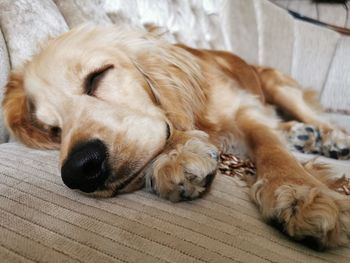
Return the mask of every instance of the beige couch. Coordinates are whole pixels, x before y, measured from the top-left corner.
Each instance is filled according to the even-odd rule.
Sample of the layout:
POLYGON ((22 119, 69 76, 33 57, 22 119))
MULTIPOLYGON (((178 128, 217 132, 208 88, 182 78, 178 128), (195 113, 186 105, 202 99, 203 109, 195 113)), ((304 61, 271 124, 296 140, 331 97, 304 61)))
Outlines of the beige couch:
MULTIPOLYGON (((235 178, 218 175, 209 194, 204 198, 196 201, 173 204, 144 191, 108 199, 93 199, 70 190, 63 185, 59 173, 57 152, 33 150, 14 142, 9 142, 5 129, 0 125, 0 258, 1 262, 190 262, 350 262, 350 246, 325 252, 317 252, 289 240, 281 233, 263 222, 255 206, 249 201, 245 184, 235 178)), ((250 62, 270 65, 292 75, 302 83, 319 91, 321 101, 330 113, 329 117, 349 128, 350 92, 350 39, 328 30, 294 20, 283 10, 264 0, 210 0, 206 1, 124 0, 0 0, 0 89, 5 84, 10 68, 19 67, 40 45, 49 35, 57 35, 76 25, 88 21, 95 23, 132 23, 140 25, 155 23, 168 29, 170 41, 182 41, 191 46, 226 49, 239 54, 250 62)), ((335 161, 321 157, 321 161, 332 163, 339 174, 349 173, 350 167, 349 161, 335 161)), ((303 160, 311 156, 298 155, 303 160)))

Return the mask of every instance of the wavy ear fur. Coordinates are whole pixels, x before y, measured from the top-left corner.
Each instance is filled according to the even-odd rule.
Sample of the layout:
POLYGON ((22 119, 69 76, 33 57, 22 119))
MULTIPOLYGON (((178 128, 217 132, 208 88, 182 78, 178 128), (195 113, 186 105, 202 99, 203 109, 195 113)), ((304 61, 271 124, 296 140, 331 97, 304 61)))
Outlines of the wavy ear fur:
POLYGON ((48 127, 36 119, 34 115, 31 111, 30 102, 25 93, 23 86, 23 78, 21 73, 11 73, 9 80, 5 88, 4 98, 2 104, 5 123, 12 135, 28 146, 33 148, 50 149, 55 149, 59 148, 60 138, 52 133, 48 127))
POLYGON ((199 64, 189 58, 190 54, 184 49, 171 45, 160 42, 153 51, 147 52, 142 52, 137 57, 134 63, 136 67, 145 78, 148 84, 147 85, 154 100, 166 113, 167 117, 177 130, 189 130, 194 129, 194 124, 196 119, 200 119, 204 115, 202 112, 205 107, 205 95, 202 89, 206 84, 205 79, 203 75, 199 64))

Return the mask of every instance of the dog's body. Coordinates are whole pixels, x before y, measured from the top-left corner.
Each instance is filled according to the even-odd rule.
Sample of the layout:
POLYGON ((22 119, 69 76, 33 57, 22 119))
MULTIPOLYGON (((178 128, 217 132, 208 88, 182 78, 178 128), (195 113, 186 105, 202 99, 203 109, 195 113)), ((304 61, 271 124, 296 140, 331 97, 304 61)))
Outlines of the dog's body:
POLYGON ((251 188, 251 197, 258 206, 266 220, 277 220, 283 227, 286 233, 297 239, 312 237, 323 247, 332 247, 344 244, 350 239, 350 199, 332 190, 327 183, 327 171, 318 166, 303 167, 288 151, 279 133, 290 126, 279 121, 271 104, 287 112, 297 120, 314 125, 330 133, 336 128, 326 121, 307 103, 308 93, 301 90, 295 81, 273 69, 251 66, 236 56, 226 52, 193 49, 182 45, 172 45, 147 33, 136 31, 125 31, 111 27, 90 29, 82 27, 53 40, 18 73, 13 73, 8 84, 3 104, 5 119, 13 135, 31 147, 46 148, 60 148, 63 180, 67 186, 102 196, 110 196, 139 189, 145 184, 162 197, 175 201, 196 198, 206 190, 216 171, 218 151, 227 151, 237 139, 244 144, 257 168, 257 177, 251 188))

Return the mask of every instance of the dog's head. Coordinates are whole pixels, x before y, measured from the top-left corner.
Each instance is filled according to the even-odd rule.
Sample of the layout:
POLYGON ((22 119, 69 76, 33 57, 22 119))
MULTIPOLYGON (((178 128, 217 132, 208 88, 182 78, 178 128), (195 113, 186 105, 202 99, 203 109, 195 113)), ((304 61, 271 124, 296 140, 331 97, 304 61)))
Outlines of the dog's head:
MULTIPOLYGON (((29 146, 48 149, 59 148, 60 152, 62 179, 68 187, 86 192, 108 196, 121 192, 129 191, 140 186, 140 173, 145 167, 164 147, 171 133, 172 125, 169 121, 169 116, 160 105, 175 103, 176 99, 169 96, 165 90, 161 100, 158 88, 169 77, 170 71, 176 72, 180 70, 182 62, 186 69, 186 54, 171 55, 171 46, 150 36, 146 32, 124 31, 111 27, 90 28, 81 27, 48 42, 47 46, 18 72, 11 75, 6 90, 3 106, 6 123, 13 135, 29 146), (166 66, 167 73, 159 74, 166 66)), ((181 117, 188 115, 174 112, 179 124, 187 122, 181 117)))

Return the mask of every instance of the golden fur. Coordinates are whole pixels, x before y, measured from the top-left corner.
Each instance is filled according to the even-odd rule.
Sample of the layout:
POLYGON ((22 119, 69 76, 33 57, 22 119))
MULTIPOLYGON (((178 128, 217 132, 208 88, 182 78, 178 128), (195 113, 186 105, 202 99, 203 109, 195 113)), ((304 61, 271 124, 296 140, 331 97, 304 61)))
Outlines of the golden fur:
POLYGON ((319 113, 309 104, 310 92, 304 92, 294 80, 273 69, 249 65, 238 57, 228 52, 193 49, 182 45, 173 45, 146 32, 109 27, 86 28, 81 27, 50 41, 47 46, 20 70, 10 76, 3 104, 6 123, 13 135, 29 146, 39 148, 56 148, 60 139, 61 164, 68 158, 72 148, 79 143, 99 137, 107 146, 113 174, 93 195, 107 196, 139 189, 144 184, 162 197, 175 201, 196 198, 208 188, 216 170, 218 151, 228 151, 236 141, 240 141, 256 164, 258 177, 251 187, 251 196, 266 220, 275 220, 282 224, 284 231, 294 239, 314 238, 321 247, 334 247, 348 243, 350 236, 350 199, 327 187, 327 171, 311 166, 302 166, 287 149, 280 135, 280 129, 288 129, 288 125, 281 125, 271 104, 287 112, 297 120, 330 130, 335 129, 331 124, 321 118, 319 113), (93 96, 86 95, 83 87, 87 74, 104 67, 109 67, 93 96), (61 134, 54 136, 52 131, 61 130, 61 134))

